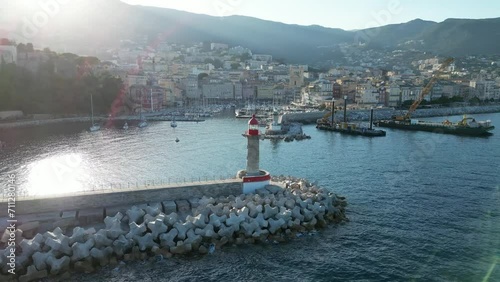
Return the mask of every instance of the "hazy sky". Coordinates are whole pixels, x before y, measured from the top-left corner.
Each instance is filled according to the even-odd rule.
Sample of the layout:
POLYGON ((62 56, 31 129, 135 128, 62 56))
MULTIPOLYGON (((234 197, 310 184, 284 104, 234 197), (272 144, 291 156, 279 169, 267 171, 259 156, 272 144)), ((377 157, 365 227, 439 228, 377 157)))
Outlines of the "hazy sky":
POLYGON ((491 18, 500 17, 500 1, 496 0, 391 0, 259 0, 121 0, 127 3, 163 7, 216 16, 242 15, 293 24, 308 25, 316 24, 328 27, 347 29, 360 29, 394 23, 406 22, 418 18, 440 22, 448 18, 491 18))

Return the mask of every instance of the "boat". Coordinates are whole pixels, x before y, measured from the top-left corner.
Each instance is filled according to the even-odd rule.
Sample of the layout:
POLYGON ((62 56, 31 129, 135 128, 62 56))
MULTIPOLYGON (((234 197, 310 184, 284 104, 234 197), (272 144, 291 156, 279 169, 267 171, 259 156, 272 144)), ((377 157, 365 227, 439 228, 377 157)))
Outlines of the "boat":
POLYGON ((175 141, 175 142, 179 142, 180 141, 177 137, 175 141))
POLYGON ((172 128, 176 128, 177 126, 176 120, 175 119, 175 115, 172 119, 171 124, 170 124, 172 128))
POLYGON ((127 130, 129 127, 127 122, 125 122, 125 123, 122 128, 122 129, 127 130))
POLYGON ((148 124, 146 120, 142 115, 142 97, 141 99, 140 116, 138 126, 139 128, 143 128, 148 126, 148 124))
POLYGON ((490 120, 482 121, 477 121, 473 118, 464 115, 463 119, 459 122, 453 123, 447 120, 441 122, 433 122, 416 120, 411 118, 412 113, 414 112, 423 100, 426 95, 430 93, 433 86, 437 80, 439 75, 453 62, 453 58, 447 58, 442 64, 435 76, 432 77, 419 96, 410 107, 407 113, 401 116, 394 115, 391 120, 381 120, 375 123, 377 126, 391 128, 407 130, 433 132, 438 133, 473 136, 480 136, 491 135, 490 130, 491 132, 494 128, 490 120))
POLYGON ((330 123, 318 123, 316 127, 317 129, 322 130, 337 132, 348 135, 356 135, 368 137, 377 137, 386 136, 386 132, 383 130, 378 130, 370 128, 362 127, 355 123, 334 123, 333 125, 330 123))
POLYGON ((360 124, 347 122, 346 114, 344 112, 344 122, 336 122, 334 118, 334 104, 332 101, 332 111, 326 114, 323 118, 318 120, 317 123, 316 128, 320 130, 338 132, 342 134, 351 135, 370 137, 379 137, 386 136, 386 132, 383 130, 379 130, 373 129, 373 109, 371 109, 369 127, 361 126, 360 124), (329 121, 329 117, 331 117, 331 121, 329 121))
POLYGON ((464 116, 461 121, 453 123, 448 120, 441 122, 436 122, 422 121, 414 119, 406 120, 382 120, 375 123, 377 126, 382 127, 400 129, 418 131, 425 131, 439 133, 460 135, 473 136, 484 136, 491 135, 491 131, 495 128, 492 124, 490 120, 482 121, 477 121, 473 118, 464 116))
POLYGON ((91 127, 89 129, 90 132, 95 132, 100 130, 100 125, 96 124, 94 121, 93 103, 93 96, 91 92, 91 127))

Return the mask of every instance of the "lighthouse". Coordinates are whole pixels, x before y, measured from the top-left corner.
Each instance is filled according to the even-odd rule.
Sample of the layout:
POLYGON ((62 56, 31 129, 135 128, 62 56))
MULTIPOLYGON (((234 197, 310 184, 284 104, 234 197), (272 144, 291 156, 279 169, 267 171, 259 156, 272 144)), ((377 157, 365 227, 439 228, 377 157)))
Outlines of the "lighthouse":
POLYGON ((260 139, 259 128, 259 123, 254 114, 249 121, 247 130, 243 136, 247 138, 247 161, 246 170, 242 170, 238 172, 238 178, 243 179, 243 193, 247 194, 252 193, 259 189, 263 188, 270 183, 271 176, 270 176, 269 172, 259 169, 259 145, 260 139))

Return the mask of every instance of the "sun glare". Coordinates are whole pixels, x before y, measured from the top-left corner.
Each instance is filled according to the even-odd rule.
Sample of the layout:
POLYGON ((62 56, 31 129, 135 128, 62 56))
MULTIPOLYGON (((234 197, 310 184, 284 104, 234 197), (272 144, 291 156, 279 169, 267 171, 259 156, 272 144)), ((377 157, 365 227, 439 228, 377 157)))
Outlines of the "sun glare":
POLYGON ((81 191, 85 188, 82 184, 82 180, 86 178, 86 169, 82 162, 83 160, 80 154, 69 153, 71 154, 66 154, 54 156, 33 162, 28 166, 29 174, 27 184, 27 188, 31 195, 41 195, 39 196, 58 194, 66 194, 81 191))

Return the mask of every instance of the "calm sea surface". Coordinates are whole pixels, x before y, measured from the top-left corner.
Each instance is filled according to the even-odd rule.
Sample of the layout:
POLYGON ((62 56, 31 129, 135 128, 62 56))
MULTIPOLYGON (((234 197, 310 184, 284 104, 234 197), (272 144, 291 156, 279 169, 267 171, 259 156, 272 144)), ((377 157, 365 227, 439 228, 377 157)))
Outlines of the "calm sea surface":
MULTIPOLYGON (((312 125, 304 126, 304 132, 313 139, 292 143, 261 141, 261 167, 276 175, 291 175, 306 178, 347 198, 349 204, 347 212, 350 221, 285 243, 227 247, 207 256, 166 259, 155 263, 137 263, 102 270, 97 274, 77 277, 82 280, 141 281, 171 280, 176 281, 400 281, 500 281, 500 114, 474 115, 477 120, 491 119, 497 127, 491 137, 477 138, 387 129, 387 136, 373 139, 340 135, 336 133, 319 131, 312 125)), ((151 123, 148 128, 123 130, 108 129, 95 133, 84 132, 88 124, 63 124, 32 128, 0 130, 0 138, 8 145, 0 153, 0 176, 15 173, 20 181, 19 189, 35 195, 66 193, 87 189, 135 185, 154 182, 178 182, 232 177, 246 165, 246 139, 242 137, 247 121, 234 119, 230 114, 198 123, 179 122, 176 129, 171 128, 169 122, 151 123)), ((430 118, 439 122, 445 118, 430 118)), ((459 116, 448 119, 457 121, 459 116)))

